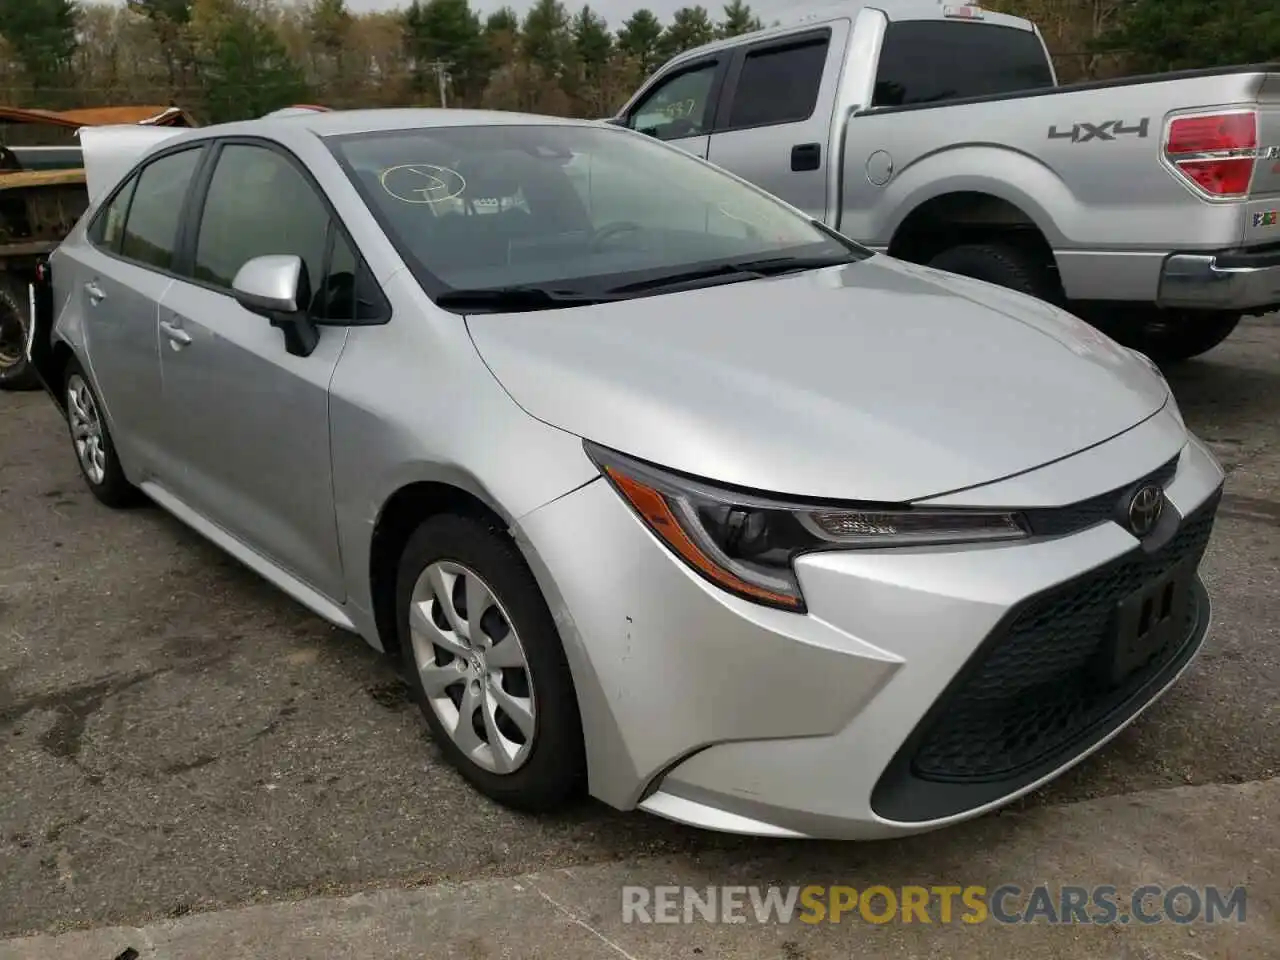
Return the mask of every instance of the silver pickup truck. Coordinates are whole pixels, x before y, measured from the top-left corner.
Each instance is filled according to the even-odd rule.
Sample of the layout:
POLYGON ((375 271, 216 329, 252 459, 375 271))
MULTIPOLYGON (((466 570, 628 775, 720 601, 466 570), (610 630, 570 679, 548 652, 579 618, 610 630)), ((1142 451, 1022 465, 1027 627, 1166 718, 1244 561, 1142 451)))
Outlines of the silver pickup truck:
POLYGON ((953 5, 926 0, 850 1, 776 27, 689 50, 662 66, 610 122, 649 133, 734 172, 876 251, 1007 286, 1065 306, 1122 342, 1164 361, 1204 354, 1228 336, 1242 317, 1280 309, 1280 66, 1241 66, 1060 86, 1042 37, 1033 23, 955 0, 953 5))

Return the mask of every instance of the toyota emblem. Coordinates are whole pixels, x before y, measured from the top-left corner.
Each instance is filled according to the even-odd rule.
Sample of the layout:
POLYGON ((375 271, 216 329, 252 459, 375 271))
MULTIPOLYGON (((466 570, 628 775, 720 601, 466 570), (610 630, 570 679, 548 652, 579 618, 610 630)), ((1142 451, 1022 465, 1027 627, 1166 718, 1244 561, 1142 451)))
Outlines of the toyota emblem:
POLYGON ((1133 534, 1141 538, 1147 535, 1155 528, 1162 514, 1164 498, 1163 491, 1158 485, 1145 485, 1135 492, 1129 504, 1127 516, 1130 528, 1133 534))

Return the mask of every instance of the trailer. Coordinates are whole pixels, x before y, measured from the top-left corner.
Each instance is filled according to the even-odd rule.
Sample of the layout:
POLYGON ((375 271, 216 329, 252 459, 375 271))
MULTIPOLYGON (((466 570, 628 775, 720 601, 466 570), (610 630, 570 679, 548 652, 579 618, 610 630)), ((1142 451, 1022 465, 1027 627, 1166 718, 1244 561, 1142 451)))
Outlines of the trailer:
POLYGON ((0 390, 32 390, 40 386, 28 359, 28 335, 32 288, 38 266, 68 233, 88 208, 89 194, 77 136, 83 128, 110 125, 135 125, 167 127, 195 127, 195 120, 178 107, 124 106, 59 112, 0 107, 0 390))

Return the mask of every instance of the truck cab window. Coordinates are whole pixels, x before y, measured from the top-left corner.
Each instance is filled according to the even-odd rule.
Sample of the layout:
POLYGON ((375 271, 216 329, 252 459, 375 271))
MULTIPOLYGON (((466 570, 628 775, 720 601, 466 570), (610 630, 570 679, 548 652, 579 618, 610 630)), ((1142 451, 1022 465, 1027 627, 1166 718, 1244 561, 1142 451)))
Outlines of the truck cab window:
POLYGON ((796 45, 766 48, 747 54, 734 92, 728 125, 728 129, 804 121, 811 116, 816 105, 828 51, 829 39, 823 38, 796 45))
POLYGON ((628 120, 628 127, 664 141, 708 132, 711 107, 711 93, 718 63, 711 61, 674 75, 658 84, 633 110, 628 120))
POLYGON ((882 47, 872 106, 898 106, 936 102, 969 97, 994 95, 1054 86, 1049 61, 1039 38, 1033 32, 1012 27, 955 21, 902 21, 889 24, 882 47))

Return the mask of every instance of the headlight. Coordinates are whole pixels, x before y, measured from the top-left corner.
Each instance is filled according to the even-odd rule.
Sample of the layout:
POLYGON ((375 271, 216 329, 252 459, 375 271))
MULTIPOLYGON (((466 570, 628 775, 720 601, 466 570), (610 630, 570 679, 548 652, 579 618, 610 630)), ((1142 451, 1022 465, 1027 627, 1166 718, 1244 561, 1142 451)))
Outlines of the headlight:
POLYGON ((737 595, 756 602, 798 612, 806 610, 792 563, 798 555, 815 551, 986 542, 1022 539, 1030 535, 1026 522, 1018 513, 906 507, 899 505, 806 504, 722 488, 673 473, 587 442, 586 452, 650 530, 687 565, 708 580, 737 595))
POLYGON ((1167 405, 1180 424, 1185 427, 1185 422, 1175 395, 1171 385, 1155 361, 1144 353, 1133 348, 1127 348, 1131 354, 1148 368, 1164 386, 1167 392, 1167 405))

